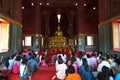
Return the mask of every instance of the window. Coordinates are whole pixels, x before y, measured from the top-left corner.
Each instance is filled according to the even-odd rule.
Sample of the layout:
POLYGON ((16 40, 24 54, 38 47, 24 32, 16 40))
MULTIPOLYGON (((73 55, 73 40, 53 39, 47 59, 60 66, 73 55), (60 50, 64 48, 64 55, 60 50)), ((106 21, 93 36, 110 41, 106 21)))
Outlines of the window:
POLYGON ((25 46, 31 46, 32 45, 31 40, 32 40, 31 36, 26 36, 25 39, 25 46))
POLYGON ((26 41, 22 40, 22 45, 25 46, 25 43, 24 42, 26 41))
POLYGON ((6 21, 0 18, 0 53, 5 52, 7 52, 9 48, 9 23, 6 21))
POLYGON ((112 22, 112 26, 113 36, 113 50, 120 50, 120 24, 119 20, 112 22))
POLYGON ((82 41, 83 43, 82 38, 82 37, 78 37, 78 45, 82 45, 82 41))
POLYGON ((93 45, 93 36, 87 36, 87 43, 88 47, 89 45, 93 45))

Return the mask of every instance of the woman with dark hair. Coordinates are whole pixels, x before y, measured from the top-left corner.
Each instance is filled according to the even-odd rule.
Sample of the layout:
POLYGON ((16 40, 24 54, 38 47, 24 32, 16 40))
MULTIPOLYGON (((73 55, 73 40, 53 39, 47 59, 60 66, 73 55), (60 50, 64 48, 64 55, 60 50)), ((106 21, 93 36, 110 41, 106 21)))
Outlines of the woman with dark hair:
POLYGON ((69 67, 68 65, 67 73, 68 75, 65 80, 82 80, 79 74, 74 72, 76 71, 75 70, 73 66, 71 64, 69 67))
POLYGON ((32 76, 33 73, 38 70, 39 67, 36 61, 35 62, 36 55, 34 53, 31 57, 31 58, 28 62, 28 67, 30 75, 32 76))
POLYGON ((43 53, 41 59, 41 66, 43 67, 47 67, 48 66, 46 62, 46 55, 47 54, 43 53))
POLYGON ((14 62, 13 69, 13 73, 18 74, 19 74, 19 68, 21 64, 21 56, 17 56, 15 61, 14 62))
POLYGON ((82 80, 94 80, 94 77, 88 64, 86 59, 84 57, 83 62, 82 66, 79 68, 79 73, 81 76, 82 80))
POLYGON ((13 67, 15 59, 14 61, 14 55, 12 55, 9 59, 8 64, 9 62, 8 68, 9 72, 12 72, 13 67))
POLYGON ((27 64, 28 60, 27 59, 23 59, 22 62, 22 64, 20 66, 20 77, 21 79, 28 78, 30 79, 28 80, 31 80, 31 77, 28 72, 28 65, 27 64))
POLYGON ((99 72, 97 76, 97 80, 114 80, 114 79, 113 75, 112 70, 105 66, 102 67, 102 72, 99 72))
POLYGON ((67 65, 64 63, 60 55, 57 60, 56 70, 56 74, 53 76, 52 80, 55 80, 56 78, 60 80, 64 80, 66 76, 67 65))
POLYGON ((78 65, 76 62, 76 59, 74 59, 71 61, 73 68, 74 66, 75 72, 76 73, 78 73, 79 66, 78 65))

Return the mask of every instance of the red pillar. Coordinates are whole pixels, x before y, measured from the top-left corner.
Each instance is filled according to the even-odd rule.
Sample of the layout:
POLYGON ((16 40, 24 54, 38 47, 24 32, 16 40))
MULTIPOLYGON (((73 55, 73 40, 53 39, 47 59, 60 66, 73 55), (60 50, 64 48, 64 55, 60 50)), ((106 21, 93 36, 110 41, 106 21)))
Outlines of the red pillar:
POLYGON ((76 29, 77 33, 78 34, 82 34, 83 32, 83 18, 82 13, 83 9, 82 2, 79 1, 77 8, 77 31, 76 29))
POLYGON ((39 0, 37 0, 35 4, 35 34, 41 34, 41 13, 42 15, 40 7, 39 0))
MULTIPOLYGON (((107 20, 110 16, 111 12, 110 11, 110 4, 109 0, 101 0, 103 1, 99 0, 98 4, 99 2, 99 22, 101 22, 107 20)), ((115 12, 114 10, 115 10, 114 6, 112 11, 115 12)))

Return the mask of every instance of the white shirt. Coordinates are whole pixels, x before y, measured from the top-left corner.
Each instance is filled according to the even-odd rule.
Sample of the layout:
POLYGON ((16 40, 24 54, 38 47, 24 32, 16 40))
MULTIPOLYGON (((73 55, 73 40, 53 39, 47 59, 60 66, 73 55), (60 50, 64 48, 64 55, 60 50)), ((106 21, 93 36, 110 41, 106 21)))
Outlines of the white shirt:
POLYGON ((56 60, 55 65, 56 69, 58 65, 58 60, 56 60))
POLYGON ((102 71, 102 67, 105 66, 109 68, 110 68, 110 66, 109 62, 108 62, 104 60, 104 61, 101 62, 98 66, 97 71, 101 72, 102 71))
POLYGON ((14 62, 15 60, 13 59, 9 59, 9 63, 8 70, 12 70, 13 68, 14 62))
POLYGON ((81 59, 77 57, 76 60, 77 63, 79 67, 83 64, 82 59, 81 59))
POLYGON ((20 76, 23 76, 23 72, 25 75, 26 73, 25 65, 21 64, 20 67, 20 76), (24 70, 25 68, 25 72, 24 70))
POLYGON ((88 65, 89 65, 92 70, 94 66, 94 62, 92 58, 87 58, 88 65))
POLYGON ((63 54, 61 54, 61 57, 64 63, 66 63, 67 60, 65 59, 67 58, 65 53, 63 57, 63 54))
POLYGON ((57 73, 56 72, 57 78, 61 79, 65 79, 66 75, 67 65, 63 63, 58 65, 57 65, 56 69, 57 73))

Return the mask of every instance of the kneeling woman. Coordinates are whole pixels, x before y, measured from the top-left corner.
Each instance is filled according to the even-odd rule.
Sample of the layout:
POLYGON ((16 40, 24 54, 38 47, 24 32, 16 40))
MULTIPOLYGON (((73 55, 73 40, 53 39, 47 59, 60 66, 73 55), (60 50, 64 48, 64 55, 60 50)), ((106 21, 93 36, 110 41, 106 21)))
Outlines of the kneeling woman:
POLYGON ((67 65, 64 63, 63 62, 63 61, 60 55, 58 58, 58 60, 56 60, 56 73, 53 77, 52 80, 57 80, 55 79, 60 80, 64 80, 66 76, 67 65))
POLYGON ((31 80, 31 76, 29 75, 28 70, 27 62, 28 60, 27 59, 23 59, 22 62, 22 64, 20 66, 20 77, 21 79, 28 78, 30 79, 28 80, 31 80))

